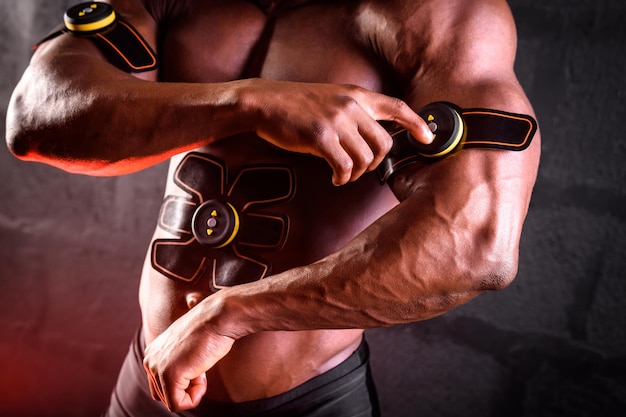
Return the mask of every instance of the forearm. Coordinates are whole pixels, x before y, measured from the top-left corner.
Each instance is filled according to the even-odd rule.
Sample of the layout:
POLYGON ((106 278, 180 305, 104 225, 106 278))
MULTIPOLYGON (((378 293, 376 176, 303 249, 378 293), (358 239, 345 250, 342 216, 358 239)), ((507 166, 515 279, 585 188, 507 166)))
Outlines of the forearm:
MULTIPOLYGON (((401 203, 371 225, 339 251, 311 265, 291 270, 255 283, 234 288, 216 294, 225 309, 225 329, 235 328, 234 334, 239 335, 268 330, 303 330, 321 328, 367 328, 393 325, 427 319, 449 311, 486 291, 502 289, 511 283, 517 272, 519 243, 535 180, 540 156, 540 135, 538 131, 529 148, 521 152, 467 149, 434 164, 416 164, 398 173, 390 185, 401 203)), ((497 107, 532 114, 532 108, 519 90, 501 87, 497 107)), ((482 105, 485 100, 477 99, 470 104, 482 105)))
MULTIPOLYGON (((218 327, 234 337, 268 330, 301 330, 325 328, 366 328, 387 326, 427 319, 448 311, 472 299, 483 291, 500 289, 510 283, 516 273, 518 241, 525 212, 524 204, 517 205, 506 203, 509 196, 492 192, 495 185, 486 183, 483 178, 456 184, 453 194, 450 185, 424 186, 408 199, 377 221, 341 250, 314 264, 288 271, 255 283, 225 290, 207 299, 207 304, 223 303, 224 312, 218 320, 218 327)), ((507 185, 513 189, 522 185, 511 180, 507 185)))
POLYGON ((391 145, 391 137, 376 120, 394 120, 406 128, 420 141, 427 142, 433 138, 425 123, 403 101, 355 86, 267 80, 258 78, 214 83, 171 83, 142 81, 119 71, 97 57, 68 48, 64 53, 39 53, 14 92, 7 116, 7 142, 13 153, 20 158, 48 163, 68 171, 94 175, 115 175, 135 171, 157 163, 176 154, 202 146, 238 133, 253 132, 266 141, 286 150, 312 154, 325 159, 334 171, 333 180, 338 185, 356 179, 366 171, 378 165, 391 145))
POLYGON ((207 84, 161 83, 141 80, 115 70, 96 58, 67 54, 60 56, 44 56, 37 59, 25 73, 13 95, 7 115, 7 141, 14 154, 23 159, 45 162, 69 171, 97 175, 115 175, 138 170, 159 162, 177 153, 200 146, 244 128, 240 117, 236 125, 231 116, 237 105, 238 83, 207 84))

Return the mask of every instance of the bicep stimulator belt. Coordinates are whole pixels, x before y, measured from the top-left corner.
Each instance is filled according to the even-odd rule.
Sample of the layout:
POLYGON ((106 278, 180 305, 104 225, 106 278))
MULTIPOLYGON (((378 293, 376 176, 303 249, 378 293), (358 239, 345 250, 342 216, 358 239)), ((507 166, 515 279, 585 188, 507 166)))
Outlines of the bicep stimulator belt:
POLYGON ((111 63, 125 72, 136 73, 154 70, 158 65, 156 54, 137 30, 129 23, 117 15, 110 5, 102 2, 89 2, 76 5, 68 9, 64 16, 64 28, 50 35, 37 44, 33 49, 35 49, 42 43, 65 33, 89 39, 94 42, 111 63))
POLYGON ((417 112, 426 122, 434 135, 433 143, 427 144, 420 143, 405 129, 394 129, 389 131, 394 140, 393 147, 379 166, 377 170, 380 181, 385 182, 395 173, 406 166, 419 161, 428 163, 436 161, 449 156, 463 148, 480 148, 519 151, 526 149, 530 144, 538 126, 533 117, 527 115, 510 113, 498 110, 478 108, 462 109, 450 102, 435 102, 424 107, 417 112))

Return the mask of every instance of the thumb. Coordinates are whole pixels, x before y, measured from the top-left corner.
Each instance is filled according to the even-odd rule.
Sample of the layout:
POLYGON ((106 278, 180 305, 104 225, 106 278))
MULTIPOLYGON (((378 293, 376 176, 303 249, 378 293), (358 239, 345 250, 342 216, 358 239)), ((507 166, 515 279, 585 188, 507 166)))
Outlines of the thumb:
POLYGON ((201 375, 191 380, 187 391, 194 408, 199 404, 207 390, 207 378, 205 373, 202 373, 201 375))
POLYGON ((207 381, 205 373, 202 373, 201 375, 190 380, 186 388, 175 388, 163 393, 166 398, 165 404, 168 409, 173 412, 179 412, 192 409, 198 406, 207 390, 207 381))

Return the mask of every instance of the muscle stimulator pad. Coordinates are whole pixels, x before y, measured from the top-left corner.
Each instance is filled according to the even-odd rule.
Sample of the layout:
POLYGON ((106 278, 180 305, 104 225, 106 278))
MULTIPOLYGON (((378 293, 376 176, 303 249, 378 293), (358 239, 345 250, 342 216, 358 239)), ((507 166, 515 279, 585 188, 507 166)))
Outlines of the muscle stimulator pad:
POLYGON ((482 148, 518 151, 526 149, 529 145, 537 129, 537 123, 531 116, 481 108, 461 109, 452 103, 444 102, 435 102, 424 107, 418 113, 427 123, 435 138, 431 144, 424 144, 416 140, 405 128, 390 129, 394 142, 392 148, 378 168, 379 179, 383 182, 387 181, 394 173, 406 166, 419 161, 424 162, 433 162, 449 156, 463 148, 482 148))
POLYGON ((102 2, 89 2, 76 5, 68 9, 64 16, 64 28, 48 36, 32 49, 36 49, 41 43, 63 34, 68 33, 75 36, 87 38, 94 42, 112 64, 124 71, 133 73, 149 71, 157 68, 157 56, 146 41, 133 26, 118 16, 110 5, 102 2))

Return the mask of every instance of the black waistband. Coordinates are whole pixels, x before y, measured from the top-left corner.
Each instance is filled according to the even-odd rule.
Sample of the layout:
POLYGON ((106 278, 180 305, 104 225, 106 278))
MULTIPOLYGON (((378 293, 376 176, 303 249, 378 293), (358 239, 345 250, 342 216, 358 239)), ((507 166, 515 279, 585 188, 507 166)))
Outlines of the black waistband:
POLYGON ((269 398, 239 403, 224 403, 205 401, 197 408, 201 415, 226 415, 231 416, 260 415, 271 410, 276 410, 284 405, 300 398, 314 392, 318 397, 324 394, 319 391, 334 390, 348 385, 345 380, 355 371, 366 366, 369 359, 369 348, 364 338, 360 345, 354 353, 344 361, 335 367, 320 375, 282 394, 269 398))

